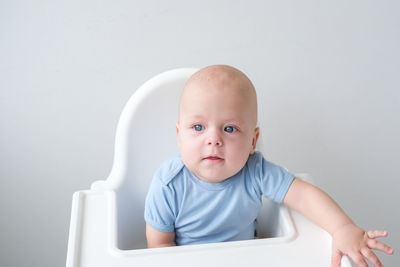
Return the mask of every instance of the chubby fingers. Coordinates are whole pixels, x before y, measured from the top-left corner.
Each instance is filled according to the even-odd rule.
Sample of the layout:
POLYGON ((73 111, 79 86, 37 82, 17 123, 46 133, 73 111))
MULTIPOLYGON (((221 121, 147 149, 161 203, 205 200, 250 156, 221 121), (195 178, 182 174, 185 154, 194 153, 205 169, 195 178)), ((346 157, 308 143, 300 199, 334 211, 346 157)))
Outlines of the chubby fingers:
POLYGON ((376 240, 375 239, 375 238, 384 237, 388 236, 388 232, 383 230, 371 230, 373 231, 368 231, 367 234, 368 238, 370 238, 367 242, 368 247, 371 249, 379 250, 388 254, 393 254, 394 252, 394 250, 389 246, 383 243, 376 240))
POLYGON ((364 258, 364 254, 363 256, 360 252, 350 252, 348 255, 354 262, 355 263, 360 267, 368 267, 368 265, 364 258))
POLYGON ((368 248, 378 250, 384 252, 388 254, 393 254, 394 252, 394 250, 389 246, 385 244, 374 239, 369 239, 367 242, 368 248))
POLYGON ((374 240, 374 238, 385 237, 388 235, 388 232, 383 230, 370 230, 372 231, 368 231, 367 234, 369 238, 373 238, 374 240))
POLYGON ((383 266, 382 264, 376 255, 371 249, 367 248, 363 248, 361 251, 362 255, 370 262, 375 266, 377 267, 381 267, 383 266))
POLYGON ((340 267, 341 263, 341 261, 343 254, 338 250, 334 248, 333 248, 332 252, 331 263, 331 267, 340 267))

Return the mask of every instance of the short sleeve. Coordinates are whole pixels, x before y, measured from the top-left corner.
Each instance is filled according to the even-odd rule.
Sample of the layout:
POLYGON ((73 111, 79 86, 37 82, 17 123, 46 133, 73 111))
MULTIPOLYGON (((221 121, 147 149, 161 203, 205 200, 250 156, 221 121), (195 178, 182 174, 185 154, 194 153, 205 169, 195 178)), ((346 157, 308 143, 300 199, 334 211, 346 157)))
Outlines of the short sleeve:
POLYGON ((290 173, 284 168, 274 164, 264 159, 264 158, 260 152, 256 152, 250 156, 248 163, 249 167, 249 171, 252 178, 253 185, 258 193, 276 202, 281 203, 283 200, 290 186, 294 179, 294 175, 290 173))
POLYGON ((160 178, 156 174, 152 182, 146 198, 144 216, 146 223, 155 229, 162 232, 173 232, 175 227, 175 220, 174 205, 173 201, 174 199, 173 195, 174 195, 173 189, 166 185, 161 182, 160 178))

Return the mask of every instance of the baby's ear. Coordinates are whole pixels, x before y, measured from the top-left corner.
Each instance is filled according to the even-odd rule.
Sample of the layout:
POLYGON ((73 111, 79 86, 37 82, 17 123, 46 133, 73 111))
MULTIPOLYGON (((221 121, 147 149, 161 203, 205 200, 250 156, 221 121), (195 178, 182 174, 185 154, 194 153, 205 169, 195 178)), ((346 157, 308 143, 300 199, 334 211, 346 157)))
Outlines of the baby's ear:
POLYGON ((259 127, 256 127, 255 129, 253 138, 252 143, 252 149, 250 154, 254 154, 256 147, 260 132, 259 129, 259 127))
POLYGON ((175 125, 176 129, 177 137, 177 144, 180 151, 181 149, 181 141, 180 141, 181 139, 179 134, 179 130, 180 124, 179 126, 179 121, 177 121, 175 125))

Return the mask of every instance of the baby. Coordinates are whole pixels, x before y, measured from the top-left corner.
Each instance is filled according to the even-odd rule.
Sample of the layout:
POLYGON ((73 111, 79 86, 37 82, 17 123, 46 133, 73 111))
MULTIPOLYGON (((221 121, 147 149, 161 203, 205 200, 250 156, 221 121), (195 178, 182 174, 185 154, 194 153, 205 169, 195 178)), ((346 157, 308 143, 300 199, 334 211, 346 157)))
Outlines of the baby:
POLYGON ((148 247, 157 247, 253 239, 255 231, 255 220, 262 206, 261 197, 264 196, 278 203, 282 202, 305 216, 331 234, 333 241, 332 266, 339 266, 343 255, 348 255, 360 266, 367 266, 366 259, 376 266, 383 266, 372 250, 379 250, 392 255, 393 249, 374 238, 388 236, 386 231, 365 231, 357 226, 328 195, 316 187, 295 177, 284 169, 264 159, 261 153, 254 150, 260 133, 257 124, 257 101, 255 89, 250 80, 240 71, 232 67, 223 65, 216 65, 204 68, 195 73, 187 82, 181 96, 179 110, 179 119, 176 125, 180 155, 165 162, 156 173, 147 196, 145 208, 146 232, 148 247))

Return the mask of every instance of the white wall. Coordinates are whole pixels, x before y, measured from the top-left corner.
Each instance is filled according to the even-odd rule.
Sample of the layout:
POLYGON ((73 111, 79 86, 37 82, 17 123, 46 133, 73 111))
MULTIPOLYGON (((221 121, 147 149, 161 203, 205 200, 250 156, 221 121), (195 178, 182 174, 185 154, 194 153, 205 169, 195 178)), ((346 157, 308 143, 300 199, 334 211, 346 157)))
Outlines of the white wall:
MULTIPOLYGON (((72 192, 88 188, 93 181, 106 178, 111 167, 115 127, 122 108, 135 89, 152 76, 169 69, 188 66, 198 67, 218 63, 232 64, 246 72, 257 87, 262 108, 261 121, 269 127, 264 134, 269 158, 296 172, 309 172, 321 187, 331 194, 358 223, 367 229, 384 228, 391 232, 387 242, 400 250, 398 174, 400 123, 400 51, 399 1, 320 1, 316 0, 290 1, 122 1, 44 1, 1 0, 0 5, 0 208, 0 266, 63 266, 65 262, 72 192)), ((399 253, 381 258, 386 266, 395 266, 400 260, 399 253)))

